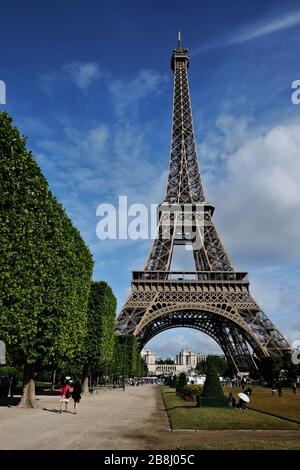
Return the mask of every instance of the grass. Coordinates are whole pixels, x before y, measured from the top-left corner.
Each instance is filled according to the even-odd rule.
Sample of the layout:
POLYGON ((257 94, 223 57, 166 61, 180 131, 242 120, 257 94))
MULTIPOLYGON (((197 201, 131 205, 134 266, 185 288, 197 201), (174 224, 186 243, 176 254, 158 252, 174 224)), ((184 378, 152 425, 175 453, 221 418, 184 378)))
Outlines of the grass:
MULTIPOLYGON (((176 430, 181 429, 189 429, 196 430, 200 429, 213 430, 232 429, 245 430, 249 429, 256 430, 265 430, 270 429, 274 430, 285 429, 300 429, 300 425, 275 417, 263 414, 250 410, 244 410, 228 408, 195 408, 195 402, 189 402, 185 401, 176 395, 175 389, 162 385, 161 390, 162 394, 172 429, 176 430)), ((262 393, 262 400, 265 401, 264 394, 262 393)), ((230 389, 234 394, 236 390, 230 389)), ((260 403, 259 398, 256 403, 260 403)), ((258 391, 255 389, 254 394, 258 391)), ((269 395, 269 400, 272 398, 269 395)))
MULTIPOLYGON (((300 422, 300 392, 298 388, 296 395, 294 395, 291 389, 283 389, 283 396, 281 397, 276 396, 274 397, 271 396, 271 389, 262 387, 256 387, 252 388, 252 392, 251 401, 249 405, 252 408, 263 411, 278 415, 283 417, 295 420, 300 422)), ((235 395, 243 390, 239 388, 224 388, 224 393, 229 394, 227 393, 231 392, 235 395)))
POLYGON ((300 443, 295 440, 291 440, 271 441, 261 439, 263 440, 249 441, 237 441, 219 442, 201 443, 187 447, 179 447, 178 450, 243 450, 300 450, 300 443))

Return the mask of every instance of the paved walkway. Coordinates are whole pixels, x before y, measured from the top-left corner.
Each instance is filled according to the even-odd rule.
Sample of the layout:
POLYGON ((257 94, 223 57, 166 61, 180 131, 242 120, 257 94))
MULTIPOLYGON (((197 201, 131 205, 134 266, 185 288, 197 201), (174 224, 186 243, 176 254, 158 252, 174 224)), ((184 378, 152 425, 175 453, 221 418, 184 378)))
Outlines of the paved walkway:
MULTIPOLYGON (((286 431, 224 431, 170 432, 169 423, 158 386, 152 385, 146 385, 137 387, 128 387, 125 391, 121 389, 111 390, 102 390, 82 400, 79 409, 79 413, 75 415, 71 412, 72 405, 68 413, 58 414, 59 396, 39 396, 39 408, 34 410, 15 407, 0 406, 0 449, 86 449, 125 450, 142 449, 146 450, 157 449, 161 450, 192 447, 210 442, 243 440, 247 442, 252 440, 263 439, 272 441, 286 439, 286 431)), ((300 431, 288 431, 288 440, 300 440, 300 431)))
POLYGON ((70 400, 68 413, 58 414, 59 402, 59 396, 38 396, 39 409, 23 409, 16 407, 0 407, 0 449, 105 449, 109 450, 126 449, 145 449, 158 448, 160 443, 158 435, 162 432, 169 434, 169 422, 162 401, 158 387, 150 385, 135 387, 127 387, 125 391, 121 389, 109 390, 102 390, 91 396, 82 399, 79 405, 78 414, 73 414, 73 402, 70 400))

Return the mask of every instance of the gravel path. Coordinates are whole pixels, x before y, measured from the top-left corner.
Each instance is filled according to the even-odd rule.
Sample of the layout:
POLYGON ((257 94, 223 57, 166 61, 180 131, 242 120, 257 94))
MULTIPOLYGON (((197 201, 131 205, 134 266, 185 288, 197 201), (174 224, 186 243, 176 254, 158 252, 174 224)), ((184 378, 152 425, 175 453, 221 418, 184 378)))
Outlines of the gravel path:
POLYGON ((72 413, 72 401, 70 400, 69 413, 58 414, 59 402, 59 396, 38 396, 39 408, 34 410, 15 407, 0 406, 0 449, 96 449, 113 450, 156 449, 160 450, 182 448, 213 442, 228 442, 238 440, 250 441, 260 439, 274 441, 287 439, 300 442, 300 431, 208 431, 186 432, 182 431, 170 432, 168 419, 164 407, 158 386, 150 385, 135 387, 128 387, 125 391, 121 389, 111 390, 102 390, 82 400, 77 415, 72 413))

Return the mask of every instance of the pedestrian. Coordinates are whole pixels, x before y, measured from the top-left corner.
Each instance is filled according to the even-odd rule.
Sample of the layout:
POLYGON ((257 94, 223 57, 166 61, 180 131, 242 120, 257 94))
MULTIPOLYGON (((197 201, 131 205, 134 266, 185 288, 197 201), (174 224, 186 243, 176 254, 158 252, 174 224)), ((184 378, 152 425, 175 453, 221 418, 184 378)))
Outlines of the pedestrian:
POLYGON ((272 388, 272 396, 276 396, 277 390, 275 383, 273 383, 272 388))
POLYGON ((293 382, 292 386, 293 394, 295 395, 297 390, 297 386, 296 382, 293 382))
POLYGON ((241 409, 246 409, 246 402, 240 398, 239 401, 238 407, 241 409))
POLYGON ((74 414, 77 414, 78 405, 80 401, 81 397, 81 391, 82 391, 80 383, 77 381, 76 381, 73 388, 72 394, 72 398, 74 402, 74 414))
POLYGON ((281 397, 283 396, 282 392, 282 388, 280 383, 279 381, 277 388, 278 392, 278 396, 281 397))
POLYGON ((236 406, 236 400, 233 395, 231 391, 228 396, 229 406, 232 406, 230 407, 235 408, 236 406))
POLYGON ((68 403, 72 393, 72 389, 69 380, 70 379, 68 376, 64 382, 60 390, 61 397, 60 402, 60 408, 59 412, 62 413, 62 408, 64 403, 65 405, 65 409, 66 413, 68 411, 67 409, 68 403))

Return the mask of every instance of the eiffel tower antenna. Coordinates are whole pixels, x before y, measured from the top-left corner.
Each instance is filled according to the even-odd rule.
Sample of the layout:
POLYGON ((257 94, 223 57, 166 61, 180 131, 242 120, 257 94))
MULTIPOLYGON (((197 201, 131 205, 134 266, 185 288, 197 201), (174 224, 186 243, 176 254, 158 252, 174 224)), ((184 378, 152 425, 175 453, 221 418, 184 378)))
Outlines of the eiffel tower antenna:
POLYGON ((177 46, 179 50, 181 47, 181 32, 179 28, 178 33, 178 45, 177 46))
POLYGON ((213 221, 214 206, 205 200, 197 158, 188 79, 189 57, 188 49, 182 47, 180 30, 178 33, 178 43, 171 56, 171 66, 174 76, 172 134, 168 180, 165 198, 158 208, 157 232, 143 269, 132 273, 132 290, 117 320, 116 330, 118 334, 133 333, 137 338, 141 350, 149 340, 161 332, 171 328, 182 327, 194 328, 211 336, 219 345, 236 372, 247 371, 252 363, 256 368, 261 357, 290 350, 290 346, 284 337, 265 314, 250 294, 248 276, 246 272, 236 272, 233 267, 222 243, 213 221), (195 266, 194 271, 170 271, 171 260, 175 245, 184 245, 192 250, 195 266))

